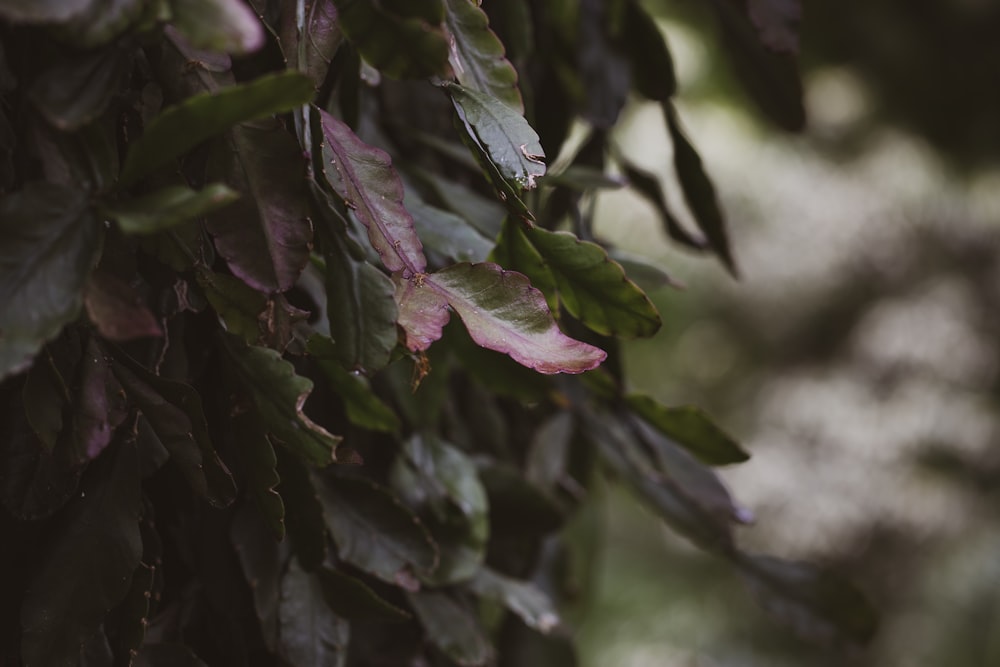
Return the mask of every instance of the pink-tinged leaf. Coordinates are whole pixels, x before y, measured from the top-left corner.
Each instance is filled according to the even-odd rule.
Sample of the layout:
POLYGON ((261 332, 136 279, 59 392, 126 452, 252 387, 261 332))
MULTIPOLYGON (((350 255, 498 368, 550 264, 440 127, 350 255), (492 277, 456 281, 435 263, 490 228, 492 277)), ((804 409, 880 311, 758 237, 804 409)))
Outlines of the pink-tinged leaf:
POLYGON ((606 357, 605 352, 586 343, 572 339, 561 332, 550 313, 544 297, 522 274, 504 270, 496 264, 488 263, 475 264, 461 263, 446 268, 434 274, 417 277, 396 290, 400 313, 399 323, 406 333, 406 346, 413 351, 423 350, 441 335, 441 330, 448 319, 447 307, 459 315, 473 340, 480 346, 507 354, 519 363, 542 373, 580 373, 597 367, 606 357))
POLYGON ((421 243, 414 229, 413 219, 403 206, 404 193, 401 181, 392 166, 390 157, 382 150, 364 143, 347 125, 324 111, 316 109, 321 123, 323 142, 322 151, 327 181, 367 228, 370 241, 386 268, 393 272, 402 271, 406 277, 422 273, 427 266, 421 243))
POLYGON ((162 331, 154 315, 143 302, 137 291, 129 284, 107 271, 98 268, 89 278, 84 291, 84 304, 89 318, 96 326, 102 337, 111 341, 122 342, 147 337, 162 337, 162 331))

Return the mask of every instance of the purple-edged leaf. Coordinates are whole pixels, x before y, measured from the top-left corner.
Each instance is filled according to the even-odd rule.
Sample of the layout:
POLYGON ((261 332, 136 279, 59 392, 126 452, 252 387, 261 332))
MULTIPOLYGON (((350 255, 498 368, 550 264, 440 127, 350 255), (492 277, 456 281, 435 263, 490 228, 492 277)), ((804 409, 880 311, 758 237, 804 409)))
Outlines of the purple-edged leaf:
POLYGON ((84 303, 89 319, 97 328, 102 337, 111 341, 122 342, 145 337, 162 337, 162 330, 154 315, 144 303, 136 289, 110 272, 99 268, 92 273, 87 282, 84 295, 84 303))
POLYGON ((747 0, 747 10, 752 22, 759 32, 760 40, 767 47, 778 52, 798 53, 799 45, 798 23, 801 18, 802 12, 800 0, 747 0))
POLYGON ((445 0, 446 24, 455 43, 450 55, 450 61, 457 78, 463 85, 491 95, 518 112, 523 113, 523 102, 517 86, 518 76, 515 69, 505 56, 505 47, 489 27, 489 18, 474 0, 445 0))
POLYGON ((404 271, 408 276, 424 272, 426 265, 421 243, 415 232, 412 218, 403 205, 404 192, 402 184, 392 165, 388 154, 361 141, 347 125, 321 109, 314 109, 320 120, 323 139, 322 153, 327 181, 367 228, 372 247, 377 251, 384 265, 392 272, 404 271))
POLYGON ((304 22, 300 31, 293 16, 287 15, 296 10, 296 3, 284 3, 283 9, 288 13, 281 23, 279 38, 289 68, 296 69, 310 77, 317 89, 321 87, 334 56, 344 37, 339 26, 337 9, 333 0, 304 0, 304 22))
POLYGON ((439 337, 441 329, 448 319, 448 306, 459 315, 473 340, 480 346, 508 354, 517 362, 542 373, 579 373, 597 367, 607 356, 602 350, 567 336, 560 331, 551 314, 542 293, 532 287, 524 275, 509 271, 491 263, 474 264, 460 263, 404 285, 396 292, 400 307, 400 324, 406 332, 408 347, 412 350, 422 350, 439 337))
POLYGON ((259 291, 272 293, 286 291, 295 283, 308 261, 312 238, 312 227, 308 217, 304 163, 298 143, 276 121, 268 120, 234 127, 225 143, 218 146, 209 161, 208 173, 225 181, 242 195, 240 199, 210 216, 206 227, 215 239, 215 246, 234 274, 259 291))
POLYGON ((171 22, 193 47, 236 54, 245 54, 255 51, 264 45, 265 37, 263 26, 252 10, 241 0, 170 0, 171 22))

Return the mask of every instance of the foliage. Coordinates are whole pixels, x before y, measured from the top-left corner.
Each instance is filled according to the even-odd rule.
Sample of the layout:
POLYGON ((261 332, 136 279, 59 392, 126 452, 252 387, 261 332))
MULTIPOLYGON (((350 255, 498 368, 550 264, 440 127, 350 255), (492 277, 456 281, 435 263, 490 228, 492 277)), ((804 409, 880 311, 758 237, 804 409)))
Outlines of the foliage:
MULTIPOLYGON (((660 315, 629 274, 658 272, 631 262, 627 271, 593 235, 588 204, 594 188, 621 187, 614 165, 662 209, 666 233, 689 247, 713 252, 735 273, 722 213, 701 160, 681 129, 669 50, 655 23, 636 0, 529 2, 310 0, 192 0, 35 2, 0 0, 0 406, 0 487, 5 548, 0 569, 0 655, 7 664, 575 664, 570 636, 558 613, 575 593, 562 562, 583 547, 563 532, 601 475, 618 477, 686 538, 741 570, 766 608, 804 633, 832 643, 865 642, 874 631, 874 615, 861 594, 820 567, 743 553, 732 527, 749 520, 708 465, 741 462, 748 455, 699 409, 663 406, 629 391, 620 364, 619 339, 654 334, 660 315), (687 230, 668 209, 658 184, 617 155, 610 132, 631 89, 660 103, 675 150, 676 175, 699 231, 687 230), (583 142, 567 141, 578 117, 587 122, 583 142)), ((719 3, 717 8, 758 79, 787 81, 793 38, 784 2, 719 3)), ((785 126, 795 126, 798 99, 763 97, 785 126)))

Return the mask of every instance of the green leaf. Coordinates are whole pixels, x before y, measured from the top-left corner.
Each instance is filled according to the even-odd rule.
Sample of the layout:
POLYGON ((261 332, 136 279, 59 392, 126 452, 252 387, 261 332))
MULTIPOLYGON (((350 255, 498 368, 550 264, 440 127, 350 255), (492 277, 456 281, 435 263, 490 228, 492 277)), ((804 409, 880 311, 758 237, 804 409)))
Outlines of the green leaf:
POLYGON ((319 486, 319 494, 324 508, 327 525, 332 535, 341 559, 378 578, 408 590, 416 590, 420 587, 417 577, 429 574, 437 567, 438 551, 426 529, 414 514, 385 489, 366 479, 345 477, 332 480, 319 486))
POLYGON ((620 155, 618 161, 633 190, 653 205, 659 214, 663 225, 670 238, 684 246, 697 250, 704 250, 707 246, 707 241, 699 235, 689 231, 679 222, 670 209, 658 178, 632 164, 620 155))
POLYGON ((96 259, 101 239, 101 228, 88 209, 86 194, 78 190, 46 183, 29 183, 24 189, 0 199, 0 304, 0 379, 27 368, 38 349, 48 340, 54 338, 64 325, 76 318, 81 308, 84 283, 96 259))
POLYGON ((454 214, 425 203, 413 192, 407 191, 405 202, 407 208, 412 215, 416 231, 425 247, 455 261, 481 262, 487 259, 494 244, 464 219, 454 214))
POLYGON ((286 111, 310 102, 314 93, 311 79, 297 72, 283 72, 263 76, 249 83, 227 86, 215 92, 208 92, 195 95, 168 109, 155 118, 147 125, 143 134, 131 144, 120 179, 122 185, 130 185, 171 160, 182 155, 205 140, 226 130, 235 124, 263 118, 286 111))
POLYGON ((501 230, 506 214, 504 208, 494 200, 484 197, 470 187, 427 172, 422 172, 417 175, 433 192, 441 205, 455 213, 489 239, 496 239, 501 230))
POLYGON ((808 640, 829 644, 841 639, 864 645, 871 640, 878 626, 878 614, 863 594, 851 584, 830 571, 809 563, 789 561, 761 555, 739 554, 737 564, 747 580, 754 595, 763 608, 808 640))
MULTIPOLYGON (((440 24, 440 18, 427 20, 431 12, 412 11, 402 15, 398 11, 408 9, 405 4, 388 7, 386 3, 374 3, 367 0, 333 0, 339 11, 339 20, 342 29, 367 62, 390 76, 398 78, 423 78, 435 75, 445 77, 449 76, 449 41, 440 24)), ((436 0, 431 5, 441 6, 440 2, 436 0)))
POLYGON ((522 619, 526 625, 546 635, 559 626, 561 622, 551 599, 536 586, 529 582, 521 581, 504 576, 486 567, 482 567, 470 583, 470 590, 479 596, 499 602, 522 619))
POLYGON ((285 508, 283 500, 277 489, 281 479, 277 470, 277 459, 272 444, 266 435, 263 425, 253 412, 247 412, 234 417, 232 425, 234 436, 239 445, 239 450, 243 473, 246 479, 248 492, 254 501, 267 527, 275 538, 280 541, 285 536, 285 508))
POLYGON ((238 54, 246 54, 257 50, 265 44, 265 36, 262 24, 252 10, 242 0, 170 0, 172 23, 183 36, 196 48, 238 54))
POLYGON ((286 507, 285 524, 291 544, 302 567, 308 571, 314 571, 323 563, 327 556, 327 539, 323 509, 317 492, 305 464, 300 459, 290 456, 284 449, 276 449, 280 481, 277 491, 282 498, 286 507))
POLYGON ((268 432, 276 437, 295 454, 320 466, 324 466, 336 460, 334 449, 341 439, 310 420, 303 412, 305 402, 314 387, 311 381, 296 374, 292 364, 282 359, 280 354, 274 350, 249 345, 231 335, 227 335, 222 339, 234 372, 240 384, 251 397, 260 418, 268 432))
POLYGON ((463 85, 494 97, 519 113, 524 113, 524 107, 517 85, 518 75, 511 63, 505 58, 505 47, 489 27, 489 17, 473 0, 445 0, 447 26, 454 41, 454 47, 450 55, 450 62, 459 82, 463 85))
POLYGON ((684 289, 683 285, 675 280, 663 269, 657 264, 646 259, 618 249, 614 248, 608 250, 609 257, 623 267, 627 276, 639 286, 646 293, 666 287, 672 287, 676 289, 684 289))
POLYGON ((718 203, 714 187, 705 171, 700 157, 681 129, 676 113, 670 103, 665 103, 663 107, 674 149, 674 162, 677 176, 687 204, 701 230, 705 235, 709 244, 728 270, 736 277, 738 272, 731 252, 724 218, 718 203))
POLYGON ((117 342, 121 342, 148 337, 161 337, 163 332, 155 316, 145 304, 137 289, 109 271, 100 267, 89 276, 85 289, 84 304, 89 318, 104 339, 117 342))
POLYGON ((542 292, 549 309, 557 318, 559 314, 559 296, 555 276, 539 252, 526 236, 523 223, 509 216, 505 221, 496 245, 490 257, 490 261, 494 261, 505 268, 525 274, 530 281, 532 286, 542 292))
POLYGON ((0 0, 0 16, 14 22, 36 23, 65 21, 87 10, 94 0, 0 0))
POLYGON ((128 592, 133 573, 139 564, 142 550, 138 521, 141 505, 140 482, 134 441, 122 440, 92 470, 83 491, 68 509, 46 550, 41 553, 36 572, 28 586, 21 611, 21 648, 24 664, 74 667, 78 664, 82 644, 97 630, 107 613, 121 601, 128 592))
POLYGON ((304 571, 297 561, 293 560, 281 583, 281 594, 279 608, 279 642, 278 653, 289 665, 308 665, 340 667, 346 664, 348 643, 350 636, 350 625, 346 620, 337 616, 325 602, 320 581, 316 575, 304 571))
POLYGON ((567 476, 567 466, 574 429, 574 422, 569 412, 558 412, 536 428, 528 450, 525 465, 525 479, 541 488, 554 491, 567 476))
POLYGON ((638 92, 651 100, 664 101, 675 95, 677 85, 672 58, 663 35, 652 18, 637 0, 626 0, 623 7, 621 44, 627 55, 631 69, 633 85, 638 92))
POLYGON ((477 667, 491 664, 494 658, 493 648, 483 629, 477 621, 474 611, 451 594, 440 591, 424 591, 408 595, 410 603, 426 633, 429 641, 462 667, 477 667))
POLYGON ((197 391, 189 385, 157 376, 120 351, 112 348, 114 360, 113 371, 131 401, 145 416, 156 435, 196 492, 217 507, 225 507, 232 503, 236 495, 236 489, 231 473, 219 457, 211 441, 202 406, 201 398, 197 391))
POLYGON ((29 97, 48 122, 62 131, 75 130, 98 118, 107 108, 113 97, 118 93, 123 79, 131 68, 132 59, 127 52, 112 47, 84 57, 76 56, 47 70, 34 82, 29 91, 29 97))
POLYGON ((267 296, 251 287, 236 277, 202 269, 195 271, 195 277, 209 303, 222 321, 227 331, 242 338, 249 344, 259 344, 262 336, 260 319, 266 308, 267 296))
POLYGON ((362 580, 337 570, 324 567, 316 571, 326 603, 337 615, 349 620, 401 620, 410 618, 411 614, 380 597, 362 580))
POLYGON ((182 186, 170 186, 140 197, 103 206, 102 211, 107 217, 114 220, 125 234, 136 235, 147 235, 164 231, 187 221, 201 217, 230 204, 239 198, 239 193, 220 183, 211 183, 198 190, 182 186))
POLYGON ((463 263, 454 265, 418 280, 398 283, 396 299, 400 307, 399 323, 406 333, 406 344, 412 351, 422 351, 441 336, 442 329, 449 319, 449 307, 458 314, 472 338, 480 346, 510 355, 517 362, 542 373, 578 373, 593 369, 605 359, 606 354, 600 349, 568 337, 560 331, 548 309, 543 295, 532 287, 522 274, 506 271, 492 263, 474 264, 463 263))
MULTIPOLYGON (((286 557, 282 552, 272 526, 266 526, 248 504, 244 504, 237 510, 230 526, 229 534, 233 549, 253 598, 253 602, 263 641, 270 651, 274 651, 278 635, 278 610, 281 576, 285 566, 286 557)), ((260 439, 266 438, 260 434, 260 439)))
POLYGON ((367 228, 370 242, 389 272, 405 271, 409 275, 421 273, 427 268, 421 243, 414 230, 412 218, 403 205, 404 192, 402 183, 392 166, 390 157, 382 150, 368 145, 361 141, 347 125, 319 108, 313 108, 321 125, 323 161, 326 166, 325 175, 328 183, 367 228))
POLYGON ((209 159, 208 172, 212 177, 221 179, 242 195, 234 204, 216 211, 208 219, 207 228, 215 240, 215 246, 234 274, 256 290, 270 293, 286 291, 292 287, 308 262, 312 239, 312 227, 308 217, 305 180, 305 166, 299 146, 277 121, 267 120, 235 126, 228 134, 224 144, 219 144, 209 159))
POLYGON ((739 444, 717 426, 703 410, 694 406, 672 407, 665 407, 646 395, 632 394, 625 399, 633 411, 666 436, 691 453, 704 463, 711 465, 723 465, 743 462, 751 457, 739 444))
POLYGON ((459 117, 489 157, 503 179, 518 189, 531 189, 535 187, 535 180, 545 174, 545 155, 537 135, 521 114, 491 95, 453 83, 444 83, 445 90, 449 93, 459 117))
POLYGON ((306 350, 314 358, 335 391, 343 400, 347 418, 351 423, 366 429, 391 433, 399 430, 400 424, 396 415, 372 390, 369 382, 364 376, 345 370, 337 360, 337 350, 332 340, 317 334, 310 338, 306 350))
POLYGON ((592 242, 581 241, 569 232, 552 232, 535 226, 526 232, 528 239, 539 252, 555 279, 560 300, 569 312, 587 326, 598 333, 626 338, 651 336, 661 327, 661 320, 656 308, 644 293, 628 278, 620 265, 611 259, 602 247, 592 242))
POLYGON ((144 18, 148 16, 148 12, 155 11, 151 6, 156 4, 141 0, 91 0, 90 6, 85 12, 76 15, 69 21, 58 25, 54 31, 59 38, 83 49, 90 49, 107 44, 127 31, 144 18))

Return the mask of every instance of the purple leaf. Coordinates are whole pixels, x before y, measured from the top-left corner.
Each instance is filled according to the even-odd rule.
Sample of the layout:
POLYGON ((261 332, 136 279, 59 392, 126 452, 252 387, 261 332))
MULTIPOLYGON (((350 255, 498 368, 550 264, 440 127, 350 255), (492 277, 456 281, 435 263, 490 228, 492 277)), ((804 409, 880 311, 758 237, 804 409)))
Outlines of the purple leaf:
POLYGON ((110 272, 99 268, 92 273, 85 287, 84 296, 84 305, 91 321, 105 339, 120 342, 146 337, 160 337, 163 333, 154 315, 145 304, 135 288, 110 272))
POLYGON ((327 181, 367 228, 372 247, 377 251, 384 265, 392 272, 403 271, 405 277, 423 273, 426 263, 421 243, 414 229, 412 218, 403 205, 404 192, 401 181, 393 168, 388 154, 361 141, 347 125, 324 111, 317 109, 321 123, 323 139, 322 153, 327 181))

